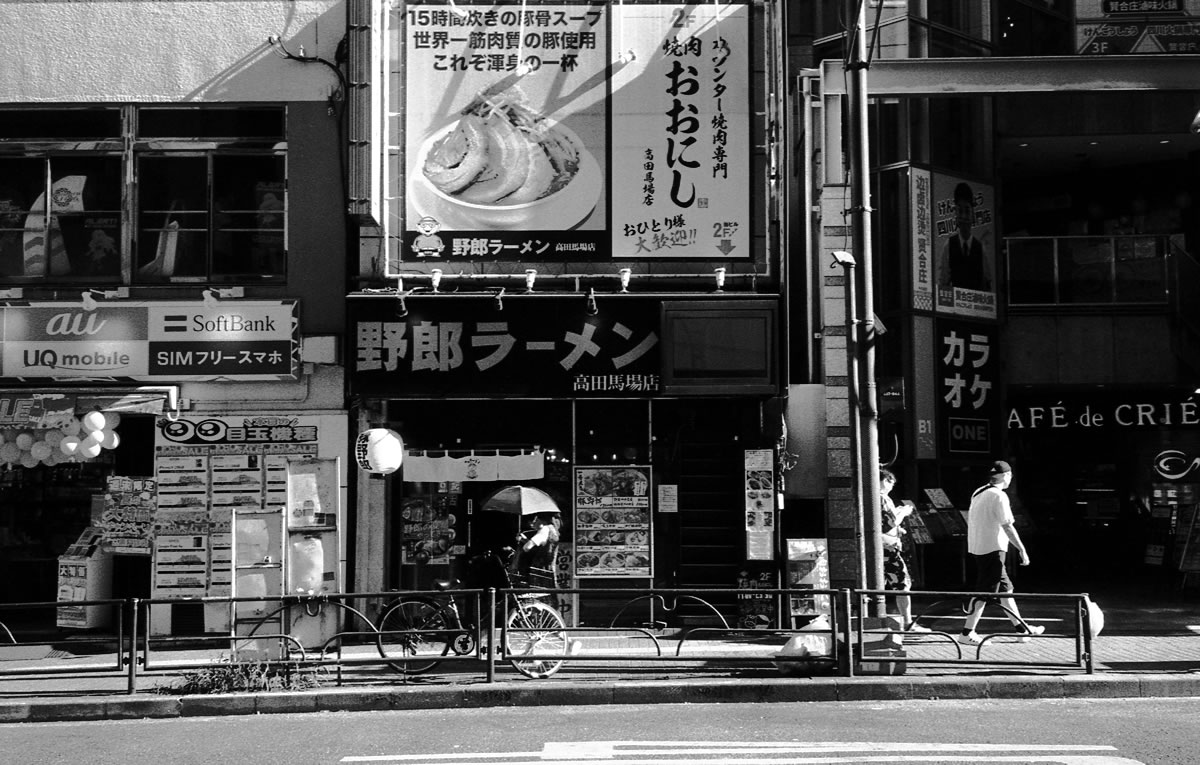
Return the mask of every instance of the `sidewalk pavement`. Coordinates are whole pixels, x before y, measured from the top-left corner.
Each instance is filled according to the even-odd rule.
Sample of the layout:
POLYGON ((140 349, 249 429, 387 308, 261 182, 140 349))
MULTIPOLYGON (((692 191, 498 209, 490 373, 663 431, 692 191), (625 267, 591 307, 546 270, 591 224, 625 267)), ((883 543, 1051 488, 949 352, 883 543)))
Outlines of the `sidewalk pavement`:
MULTIPOLYGON (((653 642, 639 636, 578 635, 583 651, 549 679, 526 679, 506 663, 497 664, 494 682, 487 682, 485 663, 473 660, 449 660, 428 674, 406 677, 385 666, 355 664, 316 689, 300 691, 179 696, 170 689, 182 671, 173 666, 216 660, 217 651, 156 651, 134 694, 127 694, 127 673, 119 669, 116 654, 75 655, 69 645, 0 647, 0 723, 343 711, 432 709, 489 706, 952 699, 1200 696, 1200 603, 1177 603, 1163 607, 1137 604, 1105 608, 1108 628, 1093 643, 1094 675, 1074 666, 1076 643, 1059 619, 1028 619, 1045 625, 1048 633, 1024 644, 1000 635, 978 649, 955 644, 948 632, 903 636, 903 658, 873 666, 878 674, 856 676, 786 676, 773 663, 785 637, 686 641, 682 647, 665 635, 660 648, 670 660, 653 659, 653 642), (97 674, 77 671, 100 665, 108 669, 97 674)), ((981 634, 1003 625, 985 622, 981 634)), ((934 630, 951 630, 951 624, 933 623, 934 630)), ((373 653, 366 647, 356 649, 360 657, 373 653)))

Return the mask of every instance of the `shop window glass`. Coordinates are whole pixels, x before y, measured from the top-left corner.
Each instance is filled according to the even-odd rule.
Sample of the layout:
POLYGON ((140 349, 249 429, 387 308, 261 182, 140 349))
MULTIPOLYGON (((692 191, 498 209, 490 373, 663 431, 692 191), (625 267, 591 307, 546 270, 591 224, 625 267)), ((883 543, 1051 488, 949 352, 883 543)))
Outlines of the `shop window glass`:
POLYGON ((1165 260, 1160 247, 1162 241, 1159 237, 1120 237, 1115 240, 1116 250, 1115 277, 1115 301, 1128 303, 1162 302, 1166 288, 1165 260))
POLYGON ((1060 238, 1058 252, 1058 267, 1060 278, 1060 300, 1065 303, 1111 303, 1113 298, 1113 254, 1112 239, 1105 237, 1060 238))
POLYGON ((150 156, 139 160, 139 240, 138 281, 228 281, 282 277, 285 273, 285 170, 282 156, 208 154, 200 156, 150 156))
POLYGON ((286 150, 283 108, 177 108, 124 106, 92 109, 0 109, 0 284, 120 283, 130 272, 134 283, 267 280, 282 280, 286 275, 286 150))
POLYGON ((1035 7, 1016 0, 1001 0, 999 6, 998 27, 996 35, 997 53, 1002 56, 1036 56, 1072 54, 1071 29, 1060 9, 1056 14, 1053 6, 1061 3, 1039 3, 1040 7, 1035 7))
POLYGON ((959 0, 926 0, 926 17, 929 21, 954 30, 974 39, 986 40, 990 38, 990 22, 991 4, 989 0, 980 0, 976 2, 963 2, 959 0))
POLYGON ((90 279, 111 281, 119 278, 121 266, 120 251, 122 226, 120 157, 81 155, 37 158, 0 158, 0 267, 6 280, 20 282, 35 280, 90 279))
POLYGON ((231 140, 251 138, 282 140, 284 135, 283 112, 276 108, 217 108, 189 109, 141 108, 139 112, 138 136, 143 139, 164 138, 231 140))
POLYGON ((1055 302, 1055 276, 1054 239, 1039 239, 1010 239, 1007 243, 1007 252, 1009 299, 1010 304, 1051 304, 1055 302))
POLYGON ((116 140, 122 136, 120 109, 115 108, 36 110, 19 110, 5 111, 0 119, 0 139, 11 141, 39 142, 68 140, 73 141, 101 140, 105 139, 116 140))
POLYGON ((576 464, 593 465, 647 464, 649 460, 649 401, 590 401, 580 400, 576 406, 576 464))
POLYGON ((989 158, 990 128, 984 97, 968 98, 947 97, 929 99, 930 153, 930 162, 941 168, 967 175, 990 176, 989 158))

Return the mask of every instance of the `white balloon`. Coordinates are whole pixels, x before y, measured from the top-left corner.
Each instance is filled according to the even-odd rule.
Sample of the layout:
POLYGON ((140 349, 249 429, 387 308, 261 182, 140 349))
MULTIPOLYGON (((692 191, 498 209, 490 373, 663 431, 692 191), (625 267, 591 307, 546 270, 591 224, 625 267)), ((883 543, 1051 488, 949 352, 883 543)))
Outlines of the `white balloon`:
POLYGON ((88 432, 99 431, 104 429, 106 425, 104 413, 99 411, 91 411, 84 415, 81 421, 82 429, 88 432))
POLYGON ((20 459, 20 464, 27 468, 31 468, 35 467, 39 464, 39 460, 30 453, 23 453, 20 459))
POLYGON ((99 455, 101 451, 101 447, 98 441, 94 441, 89 437, 79 444, 78 454, 83 457, 89 459, 93 458, 99 455))
POLYGON ((49 444, 53 448, 57 448, 61 443, 65 436, 60 430, 49 430, 44 433, 43 438, 45 442, 49 444))
POLYGON ((103 415, 105 419, 107 429, 114 429, 121 423, 121 415, 116 412, 104 412, 103 415))
POLYGON ((75 456, 79 449, 81 442, 77 435, 66 435, 60 443, 59 448, 62 453, 69 457, 75 456))
POLYGON ((15 443, 9 442, 0 445, 0 463, 13 463, 18 461, 21 456, 21 450, 17 447, 15 443))
POLYGON ((37 441, 30 447, 30 454, 39 461, 43 461, 52 453, 53 449, 50 444, 45 441, 37 441))
POLYGON ((24 451, 28 451, 34 442, 32 434, 26 432, 22 432, 15 438, 15 443, 20 450, 24 451))
POLYGON ((60 428, 60 431, 66 435, 73 436, 79 434, 81 427, 81 421, 76 417, 72 417, 69 421, 65 422, 60 428))
POLYGON ((103 449, 115 449, 120 443, 120 437, 115 431, 107 429, 101 432, 101 437, 99 441, 100 445, 103 449))

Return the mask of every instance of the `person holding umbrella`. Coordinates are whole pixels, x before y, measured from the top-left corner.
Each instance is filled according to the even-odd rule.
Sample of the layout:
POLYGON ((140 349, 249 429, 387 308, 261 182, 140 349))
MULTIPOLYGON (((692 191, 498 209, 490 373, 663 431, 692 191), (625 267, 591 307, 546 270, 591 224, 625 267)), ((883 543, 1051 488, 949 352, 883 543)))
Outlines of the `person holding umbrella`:
POLYGON ((532 584, 529 578, 531 569, 540 569, 550 572, 549 586, 553 586, 557 550, 562 522, 560 512, 540 512, 530 516, 527 530, 516 535, 519 553, 518 566, 518 573, 532 584))

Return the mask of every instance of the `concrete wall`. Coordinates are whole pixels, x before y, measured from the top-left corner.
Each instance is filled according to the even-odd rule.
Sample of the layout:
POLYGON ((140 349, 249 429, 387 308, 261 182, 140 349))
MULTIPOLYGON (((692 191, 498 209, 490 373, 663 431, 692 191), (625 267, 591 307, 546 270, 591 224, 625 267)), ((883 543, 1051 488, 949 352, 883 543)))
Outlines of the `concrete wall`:
POLYGON ((4 0, 0 10, 0 103, 279 101, 324 100, 335 88, 338 79, 326 66, 308 66, 281 58, 267 45, 268 36, 281 37, 290 52, 331 59, 346 30, 345 0, 75 0, 68 2, 37 0, 4 0))

